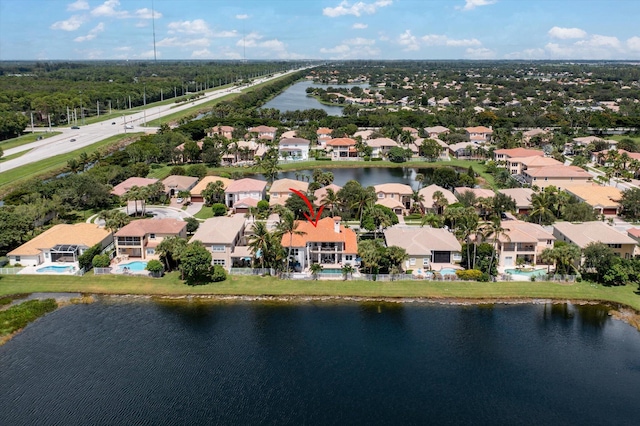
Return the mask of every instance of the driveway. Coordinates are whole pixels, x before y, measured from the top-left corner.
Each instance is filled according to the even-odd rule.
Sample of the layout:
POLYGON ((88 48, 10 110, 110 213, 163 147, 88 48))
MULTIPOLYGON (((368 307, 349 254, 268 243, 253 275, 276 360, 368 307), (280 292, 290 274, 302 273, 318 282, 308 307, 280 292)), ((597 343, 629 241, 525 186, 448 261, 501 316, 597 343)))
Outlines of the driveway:
MULTIPOLYGON (((146 213, 153 215, 154 218, 163 219, 174 219, 183 220, 194 215, 186 210, 181 210, 180 208, 169 206, 157 206, 151 205, 146 207, 146 213)), ((104 221, 96 219, 97 215, 94 215, 87 219, 87 223, 95 223, 100 226, 104 226, 104 221)), ((126 207, 124 207, 117 209, 126 213, 126 207)), ((199 207, 195 212, 199 211, 199 207)))

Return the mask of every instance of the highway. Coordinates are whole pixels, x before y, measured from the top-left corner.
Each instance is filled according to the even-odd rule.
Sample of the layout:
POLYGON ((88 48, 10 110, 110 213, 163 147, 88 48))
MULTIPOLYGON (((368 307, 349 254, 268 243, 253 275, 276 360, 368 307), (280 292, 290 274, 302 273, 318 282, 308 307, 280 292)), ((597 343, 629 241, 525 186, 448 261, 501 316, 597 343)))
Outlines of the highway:
POLYGON ((127 114, 127 110, 123 111, 124 116, 86 125, 78 124, 79 129, 73 129, 69 127, 57 127, 52 129, 62 134, 34 142, 3 151, 5 157, 21 152, 29 151, 18 157, 0 164, 0 173, 61 154, 89 146, 115 135, 119 135, 127 133, 148 132, 155 132, 156 127, 144 127, 146 122, 164 117, 171 114, 191 108, 232 93, 239 93, 248 88, 300 70, 296 69, 276 74, 270 77, 259 78, 248 85, 207 91, 203 97, 176 107, 174 103, 160 106, 148 106, 143 111, 127 114), (127 127, 131 126, 134 128, 125 128, 125 122, 127 127))

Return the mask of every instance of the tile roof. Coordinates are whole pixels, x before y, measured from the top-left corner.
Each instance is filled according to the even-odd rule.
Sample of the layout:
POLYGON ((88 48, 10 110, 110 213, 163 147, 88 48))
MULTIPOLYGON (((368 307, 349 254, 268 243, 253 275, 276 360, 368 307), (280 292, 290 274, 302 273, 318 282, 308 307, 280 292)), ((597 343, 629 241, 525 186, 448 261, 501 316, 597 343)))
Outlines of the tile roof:
POLYGON ((92 223, 78 223, 76 224, 62 224, 56 225, 17 248, 8 253, 8 255, 17 256, 26 256, 37 255, 44 249, 49 249, 59 244, 79 245, 86 247, 91 247, 111 236, 111 232, 92 223))
POLYGON ((366 142, 367 145, 373 148, 391 147, 395 147, 399 145, 396 142, 389 138, 377 138, 373 139, 368 139, 366 142))
POLYGON ((398 199, 390 198, 384 198, 382 199, 377 199, 375 203, 376 204, 381 205, 387 207, 391 209, 404 208, 404 206, 398 199))
POLYGON ((595 242, 601 242, 605 244, 631 244, 635 245, 637 242, 626 234, 621 233, 605 223, 598 221, 577 223, 563 222, 555 222, 554 227, 555 231, 565 236, 574 243, 583 248, 590 243, 595 242))
POLYGON ((209 183, 214 183, 217 181, 221 181, 225 189, 233 180, 227 178, 216 176, 206 176, 193 187, 191 191, 192 195, 200 195, 206 188, 209 183))
POLYGON ((329 140, 326 144, 331 147, 334 146, 355 146, 357 142, 353 139, 349 138, 336 138, 329 140))
POLYGON ((146 219, 134 220, 115 233, 115 236, 119 237, 126 236, 143 236, 150 233, 178 235, 186 228, 187 223, 181 220, 164 218, 166 219, 146 219))
POLYGON ((511 157, 508 161, 512 163, 520 163, 524 164, 528 168, 540 167, 549 166, 558 166, 563 165, 563 163, 553 158, 548 157, 534 156, 529 156, 527 157, 511 157))
POLYGON ((495 192, 489 189, 479 188, 457 187, 455 188, 454 189, 454 193, 463 194, 461 193, 468 192, 473 192, 476 196, 478 198, 491 198, 495 196, 495 192))
POLYGON ((498 149, 494 151, 494 155, 497 154, 503 154, 511 158, 518 157, 545 156, 544 151, 540 150, 521 148, 514 148, 510 149, 498 149))
POLYGON ((520 242, 533 242, 551 240, 557 239, 551 233, 547 231, 540 225, 518 220, 511 220, 507 221, 502 221, 502 227, 506 230, 511 240, 502 237, 499 239, 503 242, 511 242, 515 243, 520 242))
POLYGON ((319 135, 329 135, 331 134, 333 130, 329 128, 323 127, 319 127, 316 133, 319 135))
POLYGON ((534 192, 531 188, 510 188, 508 189, 501 189, 497 191, 501 193, 511 197, 516 202, 516 207, 521 208, 531 208, 531 197, 534 192))
POLYGON ((285 178, 284 179, 274 180, 269 190, 269 193, 291 193, 290 188, 300 191, 306 194, 310 183, 293 179, 285 178))
POLYGON ((386 194, 413 195, 413 189, 409 185, 397 183, 385 183, 383 184, 374 185, 374 189, 376 194, 382 192, 386 194))
POLYGON ((121 196, 130 190, 134 186, 140 187, 144 187, 152 184, 158 182, 158 179, 153 178, 131 177, 117 185, 112 189, 111 194, 121 196))
POLYGON ((607 207, 616 208, 620 206, 619 201, 622 197, 622 191, 616 188, 608 186, 590 185, 574 185, 564 190, 592 206, 607 207))
POLYGON ((261 192, 265 190, 267 182, 251 178, 244 178, 232 182, 225 188, 225 193, 250 192, 256 191, 257 192, 261 192))
POLYGON ((279 141, 279 145, 310 145, 310 141, 306 139, 302 138, 294 137, 290 137, 288 138, 284 138, 279 141))
MULTIPOLYGON (((304 232, 303 236, 294 234, 292 237, 292 247, 305 247, 307 243, 321 242, 343 242, 345 245, 344 253, 357 253, 357 238, 355 233, 352 229, 346 228, 342 225, 339 225, 339 233, 335 233, 335 221, 339 222, 341 218, 337 217, 336 218, 326 217, 319 220, 316 227, 307 221, 297 221, 298 225, 296 231, 304 232)), ((282 236, 282 247, 289 247, 291 234, 287 233, 282 236)))
POLYGON ((558 166, 545 166, 528 169, 522 173, 534 177, 563 178, 576 178, 591 179, 592 176, 587 172, 581 168, 576 166, 569 166, 562 165, 558 166))
POLYGON ((447 128, 443 126, 435 126, 433 127, 428 127, 424 128, 425 132, 428 134, 436 133, 438 134, 447 132, 446 133, 450 132, 451 131, 447 128))
POLYGON ((315 199, 314 204, 318 205, 322 205, 324 198, 326 195, 328 189, 332 189, 336 194, 342 187, 332 183, 332 184, 328 185, 324 187, 320 188, 314 192, 314 195, 315 199))
POLYGON ((413 256, 427 255, 435 251, 442 251, 461 252, 461 245, 452 233, 444 229, 426 227, 404 227, 394 226, 384 230, 385 239, 388 246, 397 246, 405 249, 408 255, 413 256))
POLYGON ((265 133, 274 133, 278 130, 276 129, 278 128, 262 125, 254 127, 253 127, 247 130, 250 132, 265 133))
POLYGON ((466 131, 469 133, 493 133, 493 130, 484 126, 477 126, 475 127, 471 127, 465 128, 465 132, 466 131))
POLYGON ((198 182, 198 178, 196 177, 177 175, 170 175, 162 181, 164 185, 167 192, 169 192, 170 189, 187 190, 194 187, 194 185, 198 182))
POLYGON ((421 202, 424 208, 430 209, 433 208, 433 196, 435 192, 440 191, 444 196, 450 205, 458 201, 456 196, 450 191, 437 185, 433 184, 419 190, 419 194, 424 197, 424 201, 421 202))
POLYGON ((201 223, 198 229, 193 236, 190 241, 200 241, 206 244, 232 244, 236 237, 243 229, 245 222, 244 214, 234 214, 236 215, 210 218, 201 223))

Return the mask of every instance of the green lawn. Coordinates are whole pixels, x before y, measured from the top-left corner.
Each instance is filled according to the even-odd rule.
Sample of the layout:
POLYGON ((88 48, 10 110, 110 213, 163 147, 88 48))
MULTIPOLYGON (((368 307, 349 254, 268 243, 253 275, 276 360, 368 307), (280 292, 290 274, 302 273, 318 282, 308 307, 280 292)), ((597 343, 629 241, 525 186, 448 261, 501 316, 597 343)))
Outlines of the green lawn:
POLYGON ((603 301, 624 304, 640 312, 640 295, 636 294, 637 286, 607 287, 586 282, 567 284, 544 282, 505 282, 493 283, 459 282, 404 281, 388 282, 358 281, 305 281, 283 280, 272 277, 242 276, 232 276, 224 282, 198 286, 188 286, 181 282, 176 272, 159 279, 112 275, 96 276, 90 273, 82 277, 47 276, 46 281, 37 276, 0 275, 0 295, 37 292, 77 292, 95 294, 136 294, 159 295, 239 295, 262 296, 325 296, 387 298, 425 298, 438 300, 461 299, 472 301, 537 299, 603 301))
POLYGON ((61 134, 61 132, 54 132, 56 131, 50 133, 40 132, 26 134, 22 136, 15 138, 10 139, 0 142, 0 147, 5 151, 9 149, 13 148, 30 143, 35 142, 39 136, 45 139, 53 136, 61 134))
POLYGON ((199 212, 194 215, 194 217, 201 220, 205 220, 214 217, 213 210, 211 207, 203 206, 199 212))
POLYGON ((127 134, 117 135, 83 148, 59 155, 53 157, 0 173, 0 192, 5 192, 6 188, 10 186, 25 180, 41 176, 48 176, 63 171, 66 166, 68 160, 75 158, 82 152, 90 154, 103 147, 118 143, 127 138, 138 137, 144 133, 135 133, 133 134, 127 134))

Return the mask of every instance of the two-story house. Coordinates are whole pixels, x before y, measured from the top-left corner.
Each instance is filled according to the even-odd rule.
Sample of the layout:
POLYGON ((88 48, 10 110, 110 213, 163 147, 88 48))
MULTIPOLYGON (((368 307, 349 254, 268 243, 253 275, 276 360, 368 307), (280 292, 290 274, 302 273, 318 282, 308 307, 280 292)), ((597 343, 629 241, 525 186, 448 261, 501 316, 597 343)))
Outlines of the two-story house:
POLYGON ((380 204, 390 208, 397 214, 403 214, 403 212, 411 209, 413 201, 412 202, 413 189, 408 185, 396 183, 388 183, 384 184, 375 185, 374 188, 377 199, 375 204, 380 204))
POLYGON ((531 157, 535 156, 544 157, 544 151, 540 150, 533 149, 519 148, 513 148, 509 149, 498 149, 494 151, 494 159, 498 165, 503 165, 501 166, 507 167, 508 161, 513 158, 518 158, 531 157))
POLYGON ((269 194, 269 202, 270 206, 277 205, 284 205, 289 198, 293 196, 298 196, 290 190, 293 189, 299 191, 306 195, 310 183, 297 180, 286 178, 283 179, 275 180, 271 185, 268 192, 269 194))
POLYGON ((472 127, 465 128, 466 133, 470 141, 479 142, 489 142, 493 134, 493 130, 484 126, 478 126, 472 127))
POLYGON ((556 166, 560 166, 564 163, 549 157, 533 156, 529 157, 516 157, 508 159, 506 165, 507 168, 512 175, 520 175, 523 171, 534 168, 539 167, 556 166))
POLYGON ((287 251, 291 245, 294 269, 302 271, 307 269, 312 263, 319 263, 327 269, 338 269, 344 265, 349 264, 353 266, 358 266, 359 262, 357 254, 358 250, 356 233, 351 229, 347 228, 340 224, 341 217, 326 217, 317 221, 317 226, 313 226, 309 221, 299 221, 296 230, 302 232, 291 235, 287 233, 282 236, 281 244, 287 251))
POLYGON ((553 226, 553 234, 557 240, 575 244, 583 250, 589 243, 598 242, 605 244, 611 248, 616 255, 626 259, 633 258, 636 241, 625 233, 621 233, 611 226, 599 221, 593 221, 591 222, 576 223, 564 222, 556 222, 553 226))
POLYGON ((230 126, 224 126, 221 125, 213 127, 207 131, 207 136, 209 137, 213 137, 214 135, 218 135, 223 137, 229 140, 233 139, 233 137, 234 127, 230 126))
POLYGON ((183 221, 174 219, 143 219, 133 221, 128 224, 116 232, 114 241, 117 256, 127 256, 131 258, 145 259, 156 258, 155 248, 167 237, 179 237, 186 238, 187 234, 186 229, 187 223, 183 221))
POLYGON ((279 160, 285 160, 287 159, 304 161, 309 159, 310 140, 295 137, 293 138, 284 138, 279 141, 278 149, 279 153, 279 160))
POLYGON ((404 270, 421 268, 426 269, 438 269, 452 265, 461 261, 461 245, 452 233, 445 229, 441 229, 428 227, 404 227, 394 226, 384 230, 385 241, 387 246, 395 246, 400 247, 406 250, 408 257, 404 264, 404 270))
POLYGON ((248 133, 253 133, 257 135, 257 139, 262 140, 269 140, 271 141, 275 139, 277 131, 276 127, 262 125, 254 127, 248 129, 248 133))
POLYGON ((398 143, 389 138, 384 137, 382 138, 378 138, 368 139, 365 144, 372 148, 371 158, 382 158, 386 156, 391 148, 398 146, 398 143))
POLYGON ((230 216, 214 217, 206 220, 200 225, 190 241, 200 241, 211 252, 213 265, 219 265, 224 267, 228 270, 235 264, 245 265, 251 260, 251 255, 246 244, 244 235, 245 231, 245 218, 243 214, 237 214, 230 216))
POLYGON ((438 138, 443 134, 445 135, 451 132, 450 131, 449 129, 443 126, 435 126, 433 127, 428 127, 424 128, 425 133, 429 136, 428 137, 433 139, 438 138))
POLYGON ((246 198, 251 198, 258 201, 265 199, 266 195, 266 181, 249 178, 245 178, 233 181, 225 188, 225 204, 230 208, 234 207, 235 203, 246 198))
POLYGON ((554 186, 559 189, 563 189, 575 185, 588 185, 592 180, 592 175, 581 168, 576 166, 570 166, 561 165, 557 166, 547 166, 528 169, 523 171, 522 175, 526 183, 532 186, 536 186, 541 189, 550 186, 554 186))
MULTIPOLYGON (((499 255, 498 265, 504 267, 512 267, 518 265, 518 259, 522 259, 525 263, 533 265, 537 264, 539 256, 545 248, 553 248, 553 244, 556 239, 551 233, 547 231, 541 226, 537 224, 516 220, 502 221, 503 233, 497 236, 497 248, 499 255)), ((494 234, 486 237, 486 242, 493 243, 494 234)))
POLYGON ((356 140, 349 138, 335 138, 330 140, 326 143, 326 147, 331 151, 331 159, 335 161, 336 160, 352 160, 358 158, 358 154, 356 148, 356 140))
POLYGON ((316 132, 317 138, 317 143, 319 147, 325 148, 328 141, 332 139, 332 134, 333 130, 329 128, 324 127, 320 127, 316 132))

